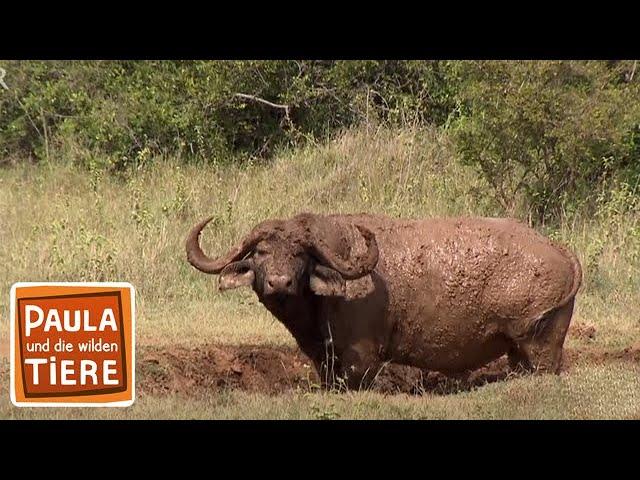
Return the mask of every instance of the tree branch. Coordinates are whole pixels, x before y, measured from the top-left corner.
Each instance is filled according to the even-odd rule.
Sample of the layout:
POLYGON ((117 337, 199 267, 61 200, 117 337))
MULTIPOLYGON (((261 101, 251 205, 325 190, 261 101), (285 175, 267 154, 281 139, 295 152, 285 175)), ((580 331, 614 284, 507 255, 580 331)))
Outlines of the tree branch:
POLYGON ((280 109, 285 111, 285 118, 288 124, 292 127, 292 123, 290 117, 290 106, 283 104, 277 104, 256 96, 248 94, 240 93, 235 93, 234 96, 244 99, 253 101, 264 104, 273 108, 280 109))

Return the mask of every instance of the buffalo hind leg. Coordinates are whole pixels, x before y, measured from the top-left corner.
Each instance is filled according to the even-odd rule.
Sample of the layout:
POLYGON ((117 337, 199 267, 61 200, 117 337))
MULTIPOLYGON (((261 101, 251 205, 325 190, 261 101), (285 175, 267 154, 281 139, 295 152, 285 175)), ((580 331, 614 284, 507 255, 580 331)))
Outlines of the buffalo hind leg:
POLYGON ((534 370, 528 356, 515 342, 511 349, 507 353, 508 358, 509 366, 512 371, 529 371, 534 370))
POLYGON ((522 368, 529 371, 559 373, 561 365, 564 342, 573 313, 574 300, 571 300, 568 304, 561 308, 544 320, 542 324, 526 338, 517 341, 508 354, 510 366, 514 368, 522 368))

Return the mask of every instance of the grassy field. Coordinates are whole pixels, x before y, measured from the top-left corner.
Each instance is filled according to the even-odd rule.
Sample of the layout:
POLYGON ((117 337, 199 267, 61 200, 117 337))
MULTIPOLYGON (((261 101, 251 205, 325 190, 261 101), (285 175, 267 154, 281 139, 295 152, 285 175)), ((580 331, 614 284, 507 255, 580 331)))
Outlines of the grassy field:
POLYGON ((159 159, 153 165, 122 178, 75 169, 62 158, 40 166, 24 165, 0 170, 0 278, 2 322, 0 326, 0 418, 640 418, 640 365, 632 360, 608 361, 608 352, 638 351, 640 339, 640 208, 624 190, 601 202, 597 216, 568 215, 561 225, 543 231, 574 248, 583 263, 585 275, 567 345, 572 350, 593 352, 560 376, 517 377, 449 395, 387 395, 371 392, 327 393, 293 390, 276 396, 236 390, 140 396, 130 409, 17 409, 10 404, 8 392, 8 291, 15 281, 130 281, 137 289, 137 345, 164 348, 210 344, 294 346, 293 338, 259 304, 249 288, 218 294, 214 278, 197 272, 185 260, 183 241, 193 223, 211 214, 216 219, 203 235, 203 247, 210 253, 226 249, 262 218, 287 216, 302 211, 325 212, 379 212, 406 217, 449 215, 498 215, 502 213, 477 175, 453 161, 454 152, 445 134, 427 130, 351 130, 328 143, 280 153, 271 164, 234 167, 183 165, 176 159, 159 159))

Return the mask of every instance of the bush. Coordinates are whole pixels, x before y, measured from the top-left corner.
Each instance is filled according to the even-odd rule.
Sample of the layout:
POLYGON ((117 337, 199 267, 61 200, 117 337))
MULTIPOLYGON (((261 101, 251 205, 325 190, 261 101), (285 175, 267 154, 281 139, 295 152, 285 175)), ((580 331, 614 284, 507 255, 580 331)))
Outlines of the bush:
POLYGON ((627 178, 630 184, 640 179, 639 133, 640 129, 640 96, 637 81, 631 82, 623 75, 631 62, 613 62, 525 61, 519 62, 466 62, 458 65, 461 82, 459 97, 463 112, 456 125, 456 140, 463 162, 476 166, 492 187, 497 198, 507 212, 512 214, 524 206, 535 220, 544 222, 547 218, 556 218, 567 209, 575 209, 579 204, 592 202, 590 194, 613 175, 627 178))
POLYGON ((207 122, 207 108, 204 104, 209 98, 193 97, 190 90, 198 70, 187 62, 18 62, 5 65, 10 91, 0 97, 3 118, 9 120, 0 126, 0 149, 3 155, 29 155, 41 160, 47 157, 47 143, 57 145, 74 143, 97 155, 106 158, 111 167, 120 169, 145 160, 152 152, 188 150, 193 157, 214 158, 224 155, 226 145, 217 128, 207 122))
POLYGON ((0 162, 28 157, 45 162, 62 157, 86 167, 94 176, 105 170, 130 171, 161 156, 176 156, 184 162, 228 163, 250 158, 268 159, 280 148, 322 138, 357 124, 396 126, 431 124, 452 131, 461 161, 476 167, 506 214, 527 213, 533 221, 543 222, 583 208, 596 209, 593 193, 625 182, 636 193, 640 174, 640 72, 636 73, 637 62, 530 61, 517 62, 377 61, 30 61, 26 62, 0 62, 9 90, 0 89, 0 162))
POLYGON ((405 122, 410 118, 416 121, 442 122, 447 115, 452 97, 445 81, 446 63, 373 61, 341 62, 313 61, 131 61, 31 62, 3 62, 0 66, 7 70, 6 81, 11 90, 0 92, 0 155, 4 158, 29 156, 36 159, 46 159, 55 147, 81 146, 82 155, 75 155, 81 163, 102 159, 110 168, 121 169, 142 163, 159 153, 179 153, 183 158, 219 162, 234 156, 268 157, 277 147, 313 137, 319 137, 361 121, 405 122))

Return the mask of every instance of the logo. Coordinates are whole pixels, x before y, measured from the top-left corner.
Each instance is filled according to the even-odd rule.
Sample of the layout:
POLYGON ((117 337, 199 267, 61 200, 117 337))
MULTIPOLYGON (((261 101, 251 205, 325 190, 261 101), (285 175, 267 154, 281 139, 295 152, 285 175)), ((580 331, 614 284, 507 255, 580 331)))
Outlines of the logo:
POLYGON ((35 407, 54 406, 129 406, 134 402, 135 348, 135 290, 129 283, 15 283, 11 290, 11 400, 14 405, 35 407))

